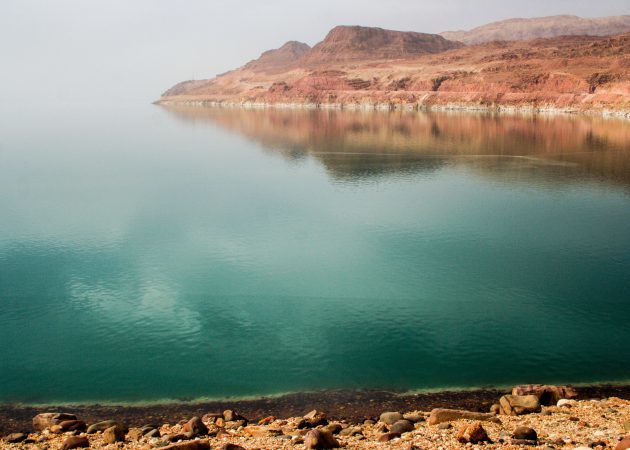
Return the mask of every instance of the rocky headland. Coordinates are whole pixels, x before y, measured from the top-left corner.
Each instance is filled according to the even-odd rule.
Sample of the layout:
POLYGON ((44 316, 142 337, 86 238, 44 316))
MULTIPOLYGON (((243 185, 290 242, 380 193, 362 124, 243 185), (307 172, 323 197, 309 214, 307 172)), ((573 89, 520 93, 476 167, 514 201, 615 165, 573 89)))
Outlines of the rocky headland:
POLYGON ((0 412, 3 435, 1 448, 22 449, 122 448, 137 449, 159 448, 185 450, 220 448, 225 450, 288 448, 304 449, 363 448, 445 449, 458 448, 516 449, 520 448, 563 449, 606 449, 625 450, 630 448, 630 386, 604 386, 575 388, 568 386, 520 385, 507 392, 488 390, 403 395, 383 392, 341 392, 298 394, 271 399, 145 407, 76 407, 69 411, 53 408, 4 407, 0 412), (306 406, 316 407, 308 413, 306 406))
POLYGON ((594 19, 581 19, 570 15, 555 18, 521 19, 493 24, 468 32, 446 32, 441 35, 387 30, 360 26, 339 26, 330 31, 324 40, 312 47, 296 41, 289 42, 278 49, 265 52, 259 58, 237 69, 206 80, 192 80, 179 83, 165 92, 157 103, 168 104, 182 103, 221 106, 276 106, 360 109, 453 109, 541 112, 545 111, 578 112, 630 117, 630 16, 594 19))

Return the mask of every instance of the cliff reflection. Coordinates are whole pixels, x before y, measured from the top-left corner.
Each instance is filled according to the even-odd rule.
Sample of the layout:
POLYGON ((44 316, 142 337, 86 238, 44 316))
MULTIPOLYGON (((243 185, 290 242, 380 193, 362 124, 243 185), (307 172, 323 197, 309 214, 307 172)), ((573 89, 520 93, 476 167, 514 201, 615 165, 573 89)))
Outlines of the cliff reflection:
POLYGON ((242 109, 178 106, 168 106, 168 111, 186 121, 211 123, 254 140, 263 146, 292 160, 314 157, 322 163, 334 179, 366 180, 380 176, 401 175, 435 170, 448 165, 463 165, 479 173, 501 179, 555 183, 588 178, 630 187, 630 123, 621 120, 578 116, 536 116, 448 113, 391 112, 273 109, 242 109))

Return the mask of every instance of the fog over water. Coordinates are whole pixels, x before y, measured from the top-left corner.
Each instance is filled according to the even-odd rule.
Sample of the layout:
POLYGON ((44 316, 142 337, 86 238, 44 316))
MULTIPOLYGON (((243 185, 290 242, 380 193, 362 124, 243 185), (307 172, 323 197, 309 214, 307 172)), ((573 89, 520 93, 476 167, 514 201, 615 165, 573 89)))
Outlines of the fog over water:
POLYGON ((344 0, 297 1, 293 0, 237 1, 96 0, 92 1, 70 0, 3 0, 0 4, 0 53, 2 57, 0 76, 0 101, 71 103, 84 102, 152 101, 174 83, 191 78, 208 78, 238 66, 258 56, 264 50, 278 47, 288 40, 299 40, 312 45, 321 40, 332 27, 342 24, 354 24, 412 31, 431 32, 471 28, 493 21, 514 17, 529 17, 560 14, 574 14, 587 17, 627 14, 630 10, 628 0, 606 0, 595 2, 588 0, 532 0, 527 2, 499 0, 453 0, 431 1, 399 0, 388 1, 368 0, 360 2, 344 0))

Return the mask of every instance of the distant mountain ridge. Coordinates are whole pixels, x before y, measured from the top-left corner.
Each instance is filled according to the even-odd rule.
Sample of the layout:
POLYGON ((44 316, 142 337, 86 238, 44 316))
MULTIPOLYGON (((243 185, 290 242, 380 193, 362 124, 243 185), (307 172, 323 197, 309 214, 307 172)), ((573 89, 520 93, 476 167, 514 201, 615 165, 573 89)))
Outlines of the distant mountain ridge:
POLYGON ((506 109, 579 111, 630 117, 630 32, 604 36, 575 35, 580 31, 570 23, 600 23, 597 27, 580 28, 589 33, 606 33, 623 29, 630 16, 593 20, 560 15, 560 18, 518 19, 492 24, 475 32, 492 42, 468 45, 433 34, 395 31, 362 26, 339 26, 332 29, 323 40, 311 48, 306 44, 291 40, 278 49, 268 51, 241 67, 210 79, 186 81, 173 86, 163 94, 160 103, 186 103, 224 105, 284 105, 318 107, 322 106, 357 108, 460 108, 500 110, 506 109), (545 39, 545 33, 562 35, 545 39))
POLYGON ((620 34, 630 31, 630 15, 614 16, 595 18, 583 18, 572 15, 559 15, 536 18, 517 18, 504 20, 487 24, 468 31, 448 31, 439 33, 444 38, 469 44, 476 44, 494 41, 504 41, 527 40, 573 35, 604 36, 620 34))

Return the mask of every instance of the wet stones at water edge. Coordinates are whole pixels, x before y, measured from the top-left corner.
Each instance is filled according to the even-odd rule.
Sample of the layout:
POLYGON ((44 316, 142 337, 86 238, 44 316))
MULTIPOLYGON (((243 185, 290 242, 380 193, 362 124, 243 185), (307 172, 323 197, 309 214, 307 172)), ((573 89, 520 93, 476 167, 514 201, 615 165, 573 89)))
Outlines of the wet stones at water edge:
POLYGON ((561 386, 534 384, 527 385, 520 385, 513 388, 511 393, 516 396, 533 395, 537 396, 540 405, 547 406, 556 405, 559 400, 564 399, 576 399, 578 395, 576 390, 570 386, 561 386))

